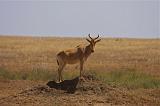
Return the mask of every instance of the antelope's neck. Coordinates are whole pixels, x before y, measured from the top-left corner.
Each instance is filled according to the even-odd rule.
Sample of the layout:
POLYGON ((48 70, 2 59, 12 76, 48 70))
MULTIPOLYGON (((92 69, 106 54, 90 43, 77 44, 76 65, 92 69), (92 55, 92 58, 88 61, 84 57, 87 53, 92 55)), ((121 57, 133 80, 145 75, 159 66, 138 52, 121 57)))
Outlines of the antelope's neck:
POLYGON ((87 61, 88 56, 90 56, 92 52, 91 53, 90 45, 89 45, 85 47, 85 57, 87 61))

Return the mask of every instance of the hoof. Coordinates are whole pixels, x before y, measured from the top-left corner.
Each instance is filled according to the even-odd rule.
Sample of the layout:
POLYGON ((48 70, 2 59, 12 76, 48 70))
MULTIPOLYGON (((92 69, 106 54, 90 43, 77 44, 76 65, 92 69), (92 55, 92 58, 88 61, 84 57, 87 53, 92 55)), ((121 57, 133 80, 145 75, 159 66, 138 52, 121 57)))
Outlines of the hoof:
POLYGON ((85 82, 86 81, 84 77, 79 77, 79 80, 83 82, 85 82))
POLYGON ((60 83, 60 81, 56 81, 56 83, 60 83))
POLYGON ((58 81, 55 83, 60 83, 64 81, 62 80, 58 81))

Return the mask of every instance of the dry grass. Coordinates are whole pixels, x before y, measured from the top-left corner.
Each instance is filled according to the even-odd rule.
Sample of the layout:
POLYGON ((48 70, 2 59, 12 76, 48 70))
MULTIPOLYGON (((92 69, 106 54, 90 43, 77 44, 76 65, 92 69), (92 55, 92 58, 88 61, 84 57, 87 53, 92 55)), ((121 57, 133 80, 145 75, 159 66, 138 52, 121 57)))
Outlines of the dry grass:
MULTIPOLYGON (((90 56, 86 64, 85 65, 85 70, 97 70, 110 71, 124 69, 133 69, 141 71, 144 71, 150 74, 156 75, 160 75, 160 40, 158 39, 154 40, 134 39, 106 39, 106 38, 96 45, 96 49, 95 53, 90 56)), ((21 37, 7 37, 1 36, 0 39, 0 67, 10 71, 29 71, 37 69, 42 69, 51 71, 55 71, 57 70, 56 55, 60 50, 64 50, 68 48, 72 48, 79 44, 87 44, 87 40, 86 42, 84 38, 55 38, 21 37)), ((70 72, 74 70, 78 70, 79 67, 77 63, 77 65, 72 66, 68 66, 64 69, 69 71, 70 72)))
MULTIPOLYGON (((111 39, 103 38, 101 42, 96 45, 96 49, 94 54, 90 56, 85 65, 86 76, 89 76, 94 79, 84 83, 83 87, 88 89, 84 92, 82 91, 78 91, 79 94, 74 94, 70 95, 65 93, 60 94, 61 91, 53 89, 44 89, 46 81, 51 80, 56 80, 57 74, 57 65, 55 55, 60 51, 68 48, 72 48, 82 43, 87 44, 84 38, 55 38, 21 37, 9 37, 1 36, 0 39, 0 103, 3 105, 46 105, 73 105, 79 103, 79 105, 87 104, 90 105, 94 104, 101 105, 120 105, 140 105, 159 106, 160 102, 160 94, 159 96, 160 88, 160 39, 111 39), (27 92, 22 94, 19 93, 20 91, 25 92, 27 87, 32 89, 27 92), (40 88, 35 89, 36 85, 40 84, 44 85, 40 88), (100 94, 97 93, 101 90, 100 94), (33 80, 35 81, 28 81, 33 80), (16 94, 13 96, 11 95, 16 94)), ((65 69, 63 74, 65 79, 70 79, 74 78, 79 75, 79 64, 71 66, 68 65, 65 69)))

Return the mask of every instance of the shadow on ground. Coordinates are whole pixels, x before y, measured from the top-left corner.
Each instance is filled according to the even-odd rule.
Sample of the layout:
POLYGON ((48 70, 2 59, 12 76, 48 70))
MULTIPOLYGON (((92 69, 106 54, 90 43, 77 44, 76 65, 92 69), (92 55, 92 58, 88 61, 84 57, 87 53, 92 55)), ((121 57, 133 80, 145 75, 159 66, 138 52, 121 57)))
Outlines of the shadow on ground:
POLYGON ((75 93, 76 89, 77 86, 79 81, 79 77, 77 77, 71 80, 65 80, 62 82, 58 83, 54 81, 50 81, 46 84, 51 88, 54 88, 59 90, 63 90, 67 92, 68 93, 75 93))

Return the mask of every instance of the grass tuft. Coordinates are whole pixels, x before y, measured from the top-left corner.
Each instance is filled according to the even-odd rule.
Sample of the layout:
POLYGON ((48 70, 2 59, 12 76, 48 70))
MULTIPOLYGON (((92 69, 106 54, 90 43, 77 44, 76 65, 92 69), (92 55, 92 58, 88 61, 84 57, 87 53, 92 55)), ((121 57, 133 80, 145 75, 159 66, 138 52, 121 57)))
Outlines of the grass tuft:
POLYGON ((2 68, 0 68, 0 79, 8 79, 12 80, 15 79, 15 76, 10 72, 2 68))
POLYGON ((33 69, 32 71, 26 72, 21 72, 23 71, 19 72, 14 72, 10 71, 0 68, 0 78, 4 79, 15 80, 40 80, 44 81, 49 80, 56 80, 57 75, 53 71, 49 71, 44 69, 33 69))
POLYGON ((160 79, 154 77, 154 76, 138 71, 132 70, 133 69, 129 69, 127 70, 113 71, 106 73, 108 72, 100 73, 96 72, 98 71, 92 71, 90 72, 94 75, 100 80, 104 81, 106 83, 114 85, 126 87, 131 89, 142 88, 160 88, 160 79))
MULTIPOLYGON (((85 75, 90 75, 95 79, 101 80, 102 81, 108 84, 125 87, 132 89, 143 88, 160 88, 160 80, 159 78, 155 78, 154 76, 147 74, 143 72, 137 71, 132 69, 128 69, 126 70, 112 71, 108 72, 104 71, 95 71, 91 70, 86 72, 85 75)), ((18 80, 39 80, 43 81, 52 80, 57 80, 57 73, 52 71, 50 71, 43 69, 33 69, 32 71, 28 72, 16 72, 8 71, 4 69, 0 68, 0 79, 18 80)), ((79 71, 64 71, 63 74, 64 79, 72 79, 79 75, 79 71)))

